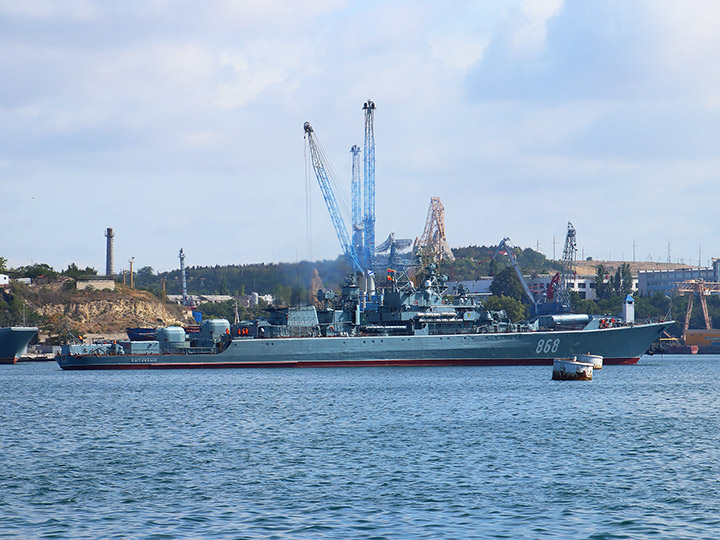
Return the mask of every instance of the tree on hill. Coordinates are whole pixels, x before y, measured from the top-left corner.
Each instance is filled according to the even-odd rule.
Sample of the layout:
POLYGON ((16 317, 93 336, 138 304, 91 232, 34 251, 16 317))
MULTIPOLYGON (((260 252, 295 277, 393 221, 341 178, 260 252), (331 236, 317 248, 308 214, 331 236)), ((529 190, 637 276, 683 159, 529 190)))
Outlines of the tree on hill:
POLYGON ((527 318, 527 311, 525 306, 519 301, 507 296, 502 296, 492 295, 483 302, 483 307, 488 310, 493 311, 505 310, 512 322, 524 320, 527 318))
POLYGON ((509 297, 519 302, 522 301, 523 293, 523 288, 513 268, 507 267, 495 276, 490 287, 491 293, 496 296, 504 296, 509 297))
MULTIPOLYGON (((481 277, 494 275, 511 264, 505 257, 492 258, 497 250, 497 246, 472 246, 452 249, 456 258, 455 261, 442 261, 440 265, 440 272, 448 275, 454 280, 476 280, 481 277)), ((513 253, 524 274, 553 272, 559 269, 559 263, 555 261, 550 261, 542 254, 529 248, 523 249, 514 246, 513 253)))
POLYGON ((45 263, 37 263, 30 266, 25 266, 17 268, 13 273, 18 277, 36 278, 43 277, 54 279, 58 277, 60 274, 49 265, 45 263))
POLYGON ((90 276, 97 275, 97 270, 89 266, 84 269, 80 269, 75 263, 71 263, 66 270, 61 273, 62 275, 76 279, 90 276))

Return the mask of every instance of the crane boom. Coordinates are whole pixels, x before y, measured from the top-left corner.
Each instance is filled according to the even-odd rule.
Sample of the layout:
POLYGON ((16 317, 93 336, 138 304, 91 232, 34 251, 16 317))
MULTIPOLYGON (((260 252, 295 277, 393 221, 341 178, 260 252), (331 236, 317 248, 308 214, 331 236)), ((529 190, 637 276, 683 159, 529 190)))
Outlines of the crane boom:
POLYGON ((327 160, 314 135, 314 131, 309 122, 304 122, 304 130, 306 134, 310 151, 312 165, 329 212, 334 227, 344 253, 355 271, 361 272, 365 271, 352 244, 350 242, 344 220, 338 206, 337 200, 334 193, 328 173, 329 167, 325 165, 327 160))
POLYGON ((504 250, 510 260, 514 270, 527 297, 531 303, 535 311, 537 307, 537 301, 525 280, 513 252, 513 247, 509 244, 510 240, 507 236, 499 244, 493 256, 493 259, 504 250))

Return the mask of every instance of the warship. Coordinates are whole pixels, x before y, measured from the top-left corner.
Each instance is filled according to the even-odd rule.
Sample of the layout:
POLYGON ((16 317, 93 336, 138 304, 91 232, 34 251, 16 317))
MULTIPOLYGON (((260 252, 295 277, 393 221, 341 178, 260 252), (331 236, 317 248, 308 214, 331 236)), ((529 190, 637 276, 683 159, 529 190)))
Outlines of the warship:
POLYGON ((37 327, 19 327, 8 327, 0 328, 0 364, 14 364, 24 354, 31 339, 39 332, 37 327))
POLYGON ((448 366, 551 365, 555 358, 587 353, 603 356, 606 365, 635 363, 672 321, 641 323, 620 318, 568 313, 541 315, 520 323, 511 322, 505 311, 488 311, 461 286, 451 298, 444 295, 443 282, 431 267, 416 287, 410 279, 401 284, 395 271, 388 270, 386 286, 374 292, 350 275, 337 296, 333 291, 318 291, 316 305, 290 308, 272 308, 267 319, 232 323, 224 319, 204 320, 198 332, 188 332, 182 327, 164 327, 156 329, 154 339, 145 341, 114 341, 64 345, 56 360, 63 370, 106 369, 233 368, 379 366, 448 366))

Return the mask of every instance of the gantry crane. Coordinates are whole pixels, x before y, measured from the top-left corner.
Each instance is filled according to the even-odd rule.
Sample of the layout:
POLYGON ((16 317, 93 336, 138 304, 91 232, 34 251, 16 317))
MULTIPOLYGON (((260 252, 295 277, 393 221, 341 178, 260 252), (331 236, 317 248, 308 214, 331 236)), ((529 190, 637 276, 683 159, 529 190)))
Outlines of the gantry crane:
POLYGON ((692 312, 695 294, 697 293, 700 299, 705 325, 708 330, 712 328, 711 322, 708 311, 706 297, 712 293, 720 292, 720 283, 712 282, 706 282, 701 279, 695 279, 682 282, 677 284, 677 292, 682 293, 688 293, 688 302, 682 337, 684 342, 686 338, 692 312))
POLYGON ((363 108, 365 112, 364 166, 364 240, 363 259, 365 267, 369 269, 373 268, 375 260, 375 151, 374 128, 374 119, 375 105, 373 101, 369 100, 364 103, 363 108))
POLYGON ((312 165, 337 235, 344 253, 355 271, 364 273, 364 268, 353 245, 350 241, 345 223, 339 208, 332 185, 338 183, 334 177, 327 157, 316 139, 314 131, 309 122, 304 122, 304 129, 307 139, 310 152, 312 165))

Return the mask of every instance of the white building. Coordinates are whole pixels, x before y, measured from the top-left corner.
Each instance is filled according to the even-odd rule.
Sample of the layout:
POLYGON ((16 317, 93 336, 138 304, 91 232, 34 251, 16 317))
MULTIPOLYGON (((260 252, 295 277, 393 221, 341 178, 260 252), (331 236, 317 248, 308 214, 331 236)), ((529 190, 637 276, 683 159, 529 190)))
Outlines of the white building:
POLYGON ((700 279, 710 282, 720 282, 720 259, 712 258, 712 267, 708 268, 699 267, 668 270, 656 270, 640 271, 638 276, 639 280, 638 289, 641 294, 647 296, 651 296, 657 293, 666 294, 671 294, 675 291, 677 284, 689 280, 700 279))
MULTIPOLYGON (((475 295, 481 297, 491 296, 490 287, 493 277, 486 277, 478 280, 470 281, 447 281, 448 293, 453 294, 460 283, 469 289, 471 295, 475 295)), ((569 286, 571 291, 577 292, 581 299, 592 300, 598 299, 595 293, 596 281, 596 276, 584 276, 576 275, 569 282, 569 286)), ((533 277, 529 277, 525 276, 525 280, 530 290, 534 293, 544 293, 547 289, 554 276, 550 274, 544 274, 533 277)), ((632 291, 638 290, 638 278, 634 276, 633 280, 632 291)), ((613 272, 611 279, 615 276, 613 272)))
POLYGON ((89 277, 77 278, 76 285, 77 290, 85 290, 89 289, 98 290, 109 290, 114 291, 116 283, 112 276, 93 276, 89 277))

